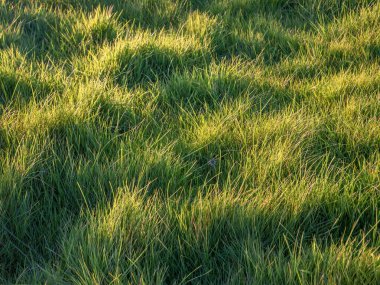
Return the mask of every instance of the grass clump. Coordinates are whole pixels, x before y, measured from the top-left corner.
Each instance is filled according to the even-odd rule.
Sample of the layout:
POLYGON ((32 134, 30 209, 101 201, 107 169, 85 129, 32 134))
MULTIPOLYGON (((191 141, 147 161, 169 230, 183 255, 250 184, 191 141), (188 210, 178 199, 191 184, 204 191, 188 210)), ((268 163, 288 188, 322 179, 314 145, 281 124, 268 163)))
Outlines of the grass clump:
POLYGON ((25 1, 0 1, 0 283, 57 284, 374 284, 380 283, 379 220, 380 150, 379 4, 375 1, 329 1, 313 0, 291 1, 231 0, 187 1, 165 0, 123 1, 51 0, 25 1))

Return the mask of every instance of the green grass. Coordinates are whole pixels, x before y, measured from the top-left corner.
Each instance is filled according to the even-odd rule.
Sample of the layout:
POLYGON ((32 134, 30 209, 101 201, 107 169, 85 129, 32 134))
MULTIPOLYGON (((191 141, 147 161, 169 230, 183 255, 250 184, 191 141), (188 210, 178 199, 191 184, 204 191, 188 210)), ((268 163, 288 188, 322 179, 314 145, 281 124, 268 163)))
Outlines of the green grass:
POLYGON ((93 0, 54 0, 14 1, 0 0, 0 283, 65 284, 380 284, 380 278, 380 191, 380 2, 367 0, 186 0, 93 0))

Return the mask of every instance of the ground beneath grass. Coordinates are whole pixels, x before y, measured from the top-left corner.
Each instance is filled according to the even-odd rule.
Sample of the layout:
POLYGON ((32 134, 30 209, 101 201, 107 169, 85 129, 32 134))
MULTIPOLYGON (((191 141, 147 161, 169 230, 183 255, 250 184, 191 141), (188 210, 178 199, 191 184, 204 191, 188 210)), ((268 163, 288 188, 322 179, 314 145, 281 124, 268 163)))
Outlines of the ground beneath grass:
POLYGON ((367 0, 272 0, 129 0, 60 0, 0 1, 0 283, 65 284, 380 284, 379 221, 380 185, 380 2, 367 0))

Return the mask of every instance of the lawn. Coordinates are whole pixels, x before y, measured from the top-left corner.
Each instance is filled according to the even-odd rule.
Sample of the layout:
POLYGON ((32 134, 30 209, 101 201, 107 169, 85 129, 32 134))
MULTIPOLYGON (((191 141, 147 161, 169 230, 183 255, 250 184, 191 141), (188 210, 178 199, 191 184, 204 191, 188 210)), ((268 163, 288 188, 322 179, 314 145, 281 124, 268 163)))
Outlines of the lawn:
POLYGON ((380 284, 380 2, 374 0, 73 0, 0 0, 0 283, 35 284, 380 284))

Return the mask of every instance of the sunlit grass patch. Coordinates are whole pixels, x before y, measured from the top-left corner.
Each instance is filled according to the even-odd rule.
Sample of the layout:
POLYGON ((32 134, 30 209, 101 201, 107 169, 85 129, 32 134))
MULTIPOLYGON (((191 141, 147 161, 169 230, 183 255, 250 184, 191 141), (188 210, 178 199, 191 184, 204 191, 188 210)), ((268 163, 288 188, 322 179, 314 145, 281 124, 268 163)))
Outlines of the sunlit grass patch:
POLYGON ((154 82, 158 80, 165 80, 176 71, 183 71, 189 68, 206 66, 210 58, 209 52, 194 38, 181 37, 179 38, 172 34, 166 34, 161 32, 157 35, 151 35, 146 32, 139 32, 130 39, 121 40, 112 45, 107 45, 96 55, 91 58, 88 65, 84 67, 84 72, 101 78, 110 77, 120 84, 124 84, 131 86, 147 82, 154 82))
POLYGON ((0 1, 0 283, 51 284, 379 284, 380 98, 379 55, 379 4, 375 1, 265 0, 159 0, 124 1, 110 0, 62 0, 0 1))

